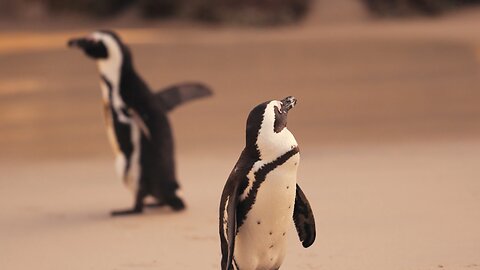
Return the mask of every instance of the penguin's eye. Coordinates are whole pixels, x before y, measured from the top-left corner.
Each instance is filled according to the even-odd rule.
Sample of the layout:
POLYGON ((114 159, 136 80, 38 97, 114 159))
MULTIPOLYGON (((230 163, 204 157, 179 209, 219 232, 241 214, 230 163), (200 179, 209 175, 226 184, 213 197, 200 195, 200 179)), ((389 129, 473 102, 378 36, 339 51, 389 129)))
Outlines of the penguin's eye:
POLYGON ((94 58, 107 58, 108 56, 108 51, 106 47, 102 41, 92 41, 86 46, 85 51, 88 55, 94 58))

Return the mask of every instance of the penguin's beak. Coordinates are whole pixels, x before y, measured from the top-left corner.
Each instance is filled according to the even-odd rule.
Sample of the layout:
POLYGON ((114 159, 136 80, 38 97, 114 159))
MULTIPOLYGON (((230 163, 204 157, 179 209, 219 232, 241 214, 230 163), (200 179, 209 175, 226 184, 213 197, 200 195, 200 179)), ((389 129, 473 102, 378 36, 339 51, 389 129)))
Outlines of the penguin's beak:
POLYGON ((70 39, 67 44, 69 48, 78 48, 85 49, 93 45, 94 45, 95 42, 96 41, 90 38, 72 38, 74 39, 70 39))
POLYGON ((289 96, 287 97, 281 101, 282 103, 282 110, 283 112, 287 112, 294 107, 295 107, 296 103, 297 103, 297 99, 296 98, 292 96, 289 96))
POLYGON ((69 40, 67 44, 69 48, 78 48, 84 51, 86 54, 88 56, 95 59, 104 59, 108 57, 108 51, 106 47, 103 43, 103 42, 90 37, 83 37, 81 38, 74 38, 69 40))

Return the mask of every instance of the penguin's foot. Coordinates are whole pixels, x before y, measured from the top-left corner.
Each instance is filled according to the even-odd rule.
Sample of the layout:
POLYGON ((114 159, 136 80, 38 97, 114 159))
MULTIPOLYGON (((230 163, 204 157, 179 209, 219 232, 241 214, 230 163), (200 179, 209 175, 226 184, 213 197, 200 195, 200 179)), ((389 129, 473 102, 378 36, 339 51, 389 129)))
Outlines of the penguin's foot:
POLYGON ((151 208, 156 208, 161 207, 167 205, 165 202, 156 202, 154 203, 150 203, 144 204, 144 207, 151 208))
POLYGON ((186 207, 183 201, 179 197, 176 197, 169 199, 166 204, 170 206, 174 211, 180 211, 185 209, 186 207))
POLYGON ((121 210, 113 211, 111 212, 111 216, 123 216, 128 215, 141 214, 143 212, 142 209, 133 208, 135 209, 121 210))

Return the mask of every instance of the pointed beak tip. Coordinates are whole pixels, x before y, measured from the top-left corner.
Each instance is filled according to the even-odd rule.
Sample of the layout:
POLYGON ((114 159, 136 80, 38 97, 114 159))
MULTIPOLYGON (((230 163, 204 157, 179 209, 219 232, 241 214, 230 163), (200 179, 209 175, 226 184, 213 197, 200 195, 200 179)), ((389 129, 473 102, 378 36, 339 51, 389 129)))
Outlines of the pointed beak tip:
POLYGON ((297 98, 293 97, 295 96, 290 96, 291 102, 292 102, 292 106, 295 106, 296 105, 298 101, 297 98))
POLYGON ((80 38, 72 38, 67 41, 67 46, 70 48, 83 48, 89 44, 90 42, 91 44, 91 39, 83 37, 78 37, 80 38))
POLYGON ((67 41, 67 47, 72 48, 78 47, 78 39, 71 39, 67 41))

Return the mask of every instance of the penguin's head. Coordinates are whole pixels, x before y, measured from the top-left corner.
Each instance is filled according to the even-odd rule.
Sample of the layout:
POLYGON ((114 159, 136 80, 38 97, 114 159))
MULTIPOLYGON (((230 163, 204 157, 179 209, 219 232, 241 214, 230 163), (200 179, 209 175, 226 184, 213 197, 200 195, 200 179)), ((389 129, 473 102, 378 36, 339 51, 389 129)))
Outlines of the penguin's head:
POLYGON ((96 60, 99 63, 103 63, 104 66, 117 66, 126 60, 130 60, 130 51, 115 32, 107 30, 99 30, 101 31, 96 31, 85 37, 73 38, 68 41, 68 46, 71 48, 77 48, 83 50, 86 55, 91 58, 96 60))
POLYGON ((246 135, 246 148, 255 151, 261 159, 277 157, 292 148, 297 146, 297 143, 293 135, 287 128, 287 120, 289 111, 294 108, 297 102, 296 98, 292 96, 289 96, 281 100, 276 100, 268 101, 258 105, 251 111, 247 120, 246 135))

